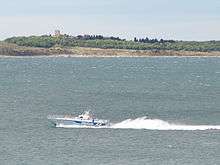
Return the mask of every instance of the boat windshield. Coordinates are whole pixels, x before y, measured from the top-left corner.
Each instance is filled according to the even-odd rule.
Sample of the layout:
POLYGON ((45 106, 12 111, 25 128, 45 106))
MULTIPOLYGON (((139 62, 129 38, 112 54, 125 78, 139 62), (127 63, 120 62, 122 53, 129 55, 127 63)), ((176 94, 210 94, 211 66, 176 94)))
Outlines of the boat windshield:
POLYGON ((88 111, 85 111, 84 113, 78 116, 79 118, 84 119, 88 119, 86 120, 90 119, 93 119, 93 115, 88 111))

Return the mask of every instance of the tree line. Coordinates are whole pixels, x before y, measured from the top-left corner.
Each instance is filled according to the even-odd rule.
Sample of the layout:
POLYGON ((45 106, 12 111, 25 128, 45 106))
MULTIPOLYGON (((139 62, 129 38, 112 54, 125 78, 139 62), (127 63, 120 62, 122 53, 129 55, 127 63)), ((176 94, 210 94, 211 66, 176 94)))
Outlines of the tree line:
POLYGON ((112 37, 114 36, 109 37, 105 37, 102 35, 78 35, 74 38, 78 39, 87 40, 110 40, 108 39, 113 40, 119 41, 123 41, 126 39, 122 39, 118 37, 112 37))
POLYGON ((168 42, 169 43, 173 43, 176 41, 174 40, 170 40, 160 39, 158 40, 157 38, 153 39, 147 38, 149 37, 143 38, 139 38, 139 40, 136 36, 134 39, 134 42, 147 43, 163 43, 168 42))
POLYGON ((5 42, 12 43, 16 44, 20 46, 37 47, 48 48, 60 46, 58 47, 83 47, 102 48, 106 49, 110 48, 119 49, 145 50, 172 50, 181 51, 179 50, 188 51, 220 51, 220 41, 207 41, 203 42, 193 41, 179 41, 169 40, 159 39, 161 40, 156 39, 142 38, 138 39, 136 38, 130 41, 116 37, 105 37, 101 35, 81 35, 75 36, 63 35, 57 36, 45 35, 40 36, 18 37, 12 37, 5 40, 5 42))

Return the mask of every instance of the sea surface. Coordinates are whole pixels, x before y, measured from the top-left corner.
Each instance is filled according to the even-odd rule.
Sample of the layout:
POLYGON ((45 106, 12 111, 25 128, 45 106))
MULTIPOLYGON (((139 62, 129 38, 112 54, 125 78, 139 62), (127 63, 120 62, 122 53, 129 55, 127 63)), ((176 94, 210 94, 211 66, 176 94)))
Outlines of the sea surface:
POLYGON ((33 57, 24 57, 22 58, 0 58, 0 165, 72 165, 76 164, 89 165, 195 165, 220 165, 220 58, 214 57, 180 57, 114 58, 33 57), (47 120, 47 115, 79 114, 88 109, 99 118, 111 120, 112 127, 107 128, 57 128, 47 120))

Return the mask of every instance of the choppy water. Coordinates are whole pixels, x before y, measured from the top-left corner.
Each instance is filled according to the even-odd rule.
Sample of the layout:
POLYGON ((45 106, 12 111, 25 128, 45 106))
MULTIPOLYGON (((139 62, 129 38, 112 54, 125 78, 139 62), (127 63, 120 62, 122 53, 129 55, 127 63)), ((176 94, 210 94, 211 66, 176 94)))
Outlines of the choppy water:
POLYGON ((44 164, 48 165, 73 164, 106 164, 111 165, 120 164, 156 164, 191 164, 195 165, 206 164, 220 164, 220 58, 180 58, 174 57, 158 58, 66 58, 0 58, 0 164, 7 165, 23 164, 32 165, 44 164), (99 118, 110 119, 113 125, 109 128, 95 129, 83 128, 56 128, 46 119, 49 114, 77 114, 90 109, 99 118))

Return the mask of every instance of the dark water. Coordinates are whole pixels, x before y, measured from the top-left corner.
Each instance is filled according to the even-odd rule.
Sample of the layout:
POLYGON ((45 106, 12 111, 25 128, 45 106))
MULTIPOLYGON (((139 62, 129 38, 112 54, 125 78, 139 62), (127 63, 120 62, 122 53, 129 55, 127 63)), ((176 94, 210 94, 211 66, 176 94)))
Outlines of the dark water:
POLYGON ((162 164, 191 164, 195 165, 208 164, 220 164, 220 129, 211 130, 207 129, 207 125, 216 125, 219 129, 220 121, 220 58, 178 58, 174 57, 164 58, 59 58, 0 58, 0 165, 37 165, 84 164, 89 165, 102 164, 113 165, 117 164, 128 165, 151 164, 155 165, 162 164), (124 124, 129 129, 70 129, 53 127, 46 117, 50 114, 78 114, 89 109, 99 118, 110 119, 112 123, 119 123, 127 119, 136 119, 124 124), (171 130, 159 130, 167 127, 166 123, 171 130), (150 119, 140 118, 147 115, 150 119), (195 130, 193 125, 202 130, 195 130))

